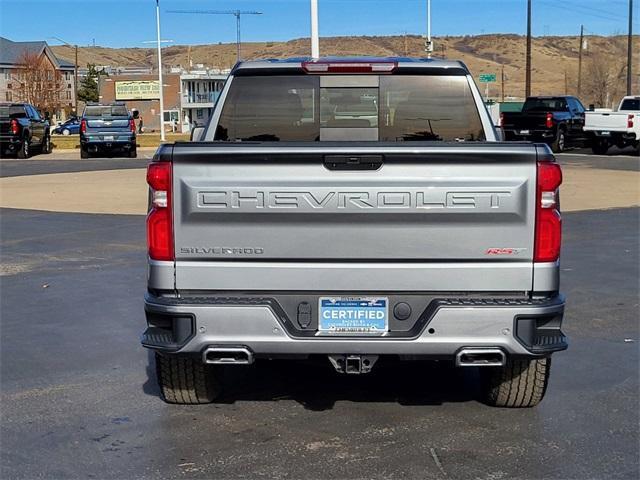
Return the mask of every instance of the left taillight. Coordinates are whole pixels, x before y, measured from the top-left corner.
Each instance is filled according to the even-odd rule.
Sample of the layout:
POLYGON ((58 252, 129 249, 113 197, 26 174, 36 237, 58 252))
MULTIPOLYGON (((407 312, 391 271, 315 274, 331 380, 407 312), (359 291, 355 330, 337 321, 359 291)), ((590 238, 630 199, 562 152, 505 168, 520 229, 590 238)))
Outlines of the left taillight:
POLYGON ((174 260, 172 213, 172 162, 154 162, 149 164, 147 171, 147 182, 150 188, 150 208, 147 218, 147 244, 149 257, 155 260, 174 260))
POLYGON ((546 128, 550 129, 551 128, 553 127, 554 123, 553 114, 551 113, 547 113, 546 115, 545 124, 546 128))
POLYGON ((129 125, 130 131, 134 133, 136 132, 136 128, 135 123, 133 119, 129 119, 129 125))
POLYGON ((11 134, 15 135, 19 134, 20 128, 20 126, 17 120, 15 119, 11 119, 10 124, 10 128, 11 134))
POLYGON ((82 119, 80 125, 80 133, 82 133, 82 134, 86 133, 87 127, 87 123, 85 119, 82 119))
POLYGON ((536 213, 534 257, 534 262, 553 262, 559 259, 561 244, 561 228, 562 224, 559 206, 558 190, 562 180, 562 173, 561 168, 551 155, 546 161, 538 161, 537 166, 536 213))

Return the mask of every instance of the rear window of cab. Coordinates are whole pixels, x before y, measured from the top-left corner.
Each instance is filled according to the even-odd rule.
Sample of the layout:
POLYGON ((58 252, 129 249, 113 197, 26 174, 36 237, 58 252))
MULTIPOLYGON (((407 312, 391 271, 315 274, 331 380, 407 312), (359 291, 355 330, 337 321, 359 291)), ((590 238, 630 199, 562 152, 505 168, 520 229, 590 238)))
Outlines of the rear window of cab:
POLYGON ((215 140, 228 141, 318 141, 326 140, 423 141, 485 141, 485 135, 468 79, 464 76, 406 75, 327 75, 280 75, 276 76, 245 76, 232 78, 215 134, 215 140))

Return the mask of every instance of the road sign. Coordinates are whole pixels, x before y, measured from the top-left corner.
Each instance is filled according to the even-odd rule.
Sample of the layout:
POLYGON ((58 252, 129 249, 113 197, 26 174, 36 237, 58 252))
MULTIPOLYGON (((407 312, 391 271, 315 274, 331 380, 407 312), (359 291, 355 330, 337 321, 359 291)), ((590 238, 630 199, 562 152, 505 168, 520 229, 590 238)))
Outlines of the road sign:
POLYGON ((485 73, 479 75, 479 82, 484 83, 496 82, 496 74, 494 73, 485 73))

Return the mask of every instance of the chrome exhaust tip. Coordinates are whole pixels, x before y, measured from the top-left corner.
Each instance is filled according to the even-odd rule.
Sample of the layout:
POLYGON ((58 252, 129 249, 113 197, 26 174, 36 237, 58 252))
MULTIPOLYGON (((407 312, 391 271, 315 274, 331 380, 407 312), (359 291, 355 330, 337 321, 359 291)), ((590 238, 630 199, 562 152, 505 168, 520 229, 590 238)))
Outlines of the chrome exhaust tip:
POLYGON ((486 366, 490 367, 503 366, 506 364, 506 355, 500 348, 462 348, 456 355, 455 365, 459 367, 476 366, 486 366))
POLYGON ((252 352, 246 347, 208 347, 203 353, 203 363, 208 364, 243 365, 248 365, 254 363, 254 357, 252 352))

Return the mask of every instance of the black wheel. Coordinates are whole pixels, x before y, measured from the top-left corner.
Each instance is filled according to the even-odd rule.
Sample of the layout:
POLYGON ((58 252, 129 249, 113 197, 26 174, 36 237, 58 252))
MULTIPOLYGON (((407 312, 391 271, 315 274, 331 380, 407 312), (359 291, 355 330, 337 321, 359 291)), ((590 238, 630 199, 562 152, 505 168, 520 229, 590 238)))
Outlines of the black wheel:
POLYGON ((538 405, 544 397, 549 379, 551 358, 528 360, 509 360, 505 366, 496 368, 488 367, 480 369, 483 376, 484 401, 491 406, 515 408, 526 408, 538 405))
POLYGON ((51 144, 51 140, 50 135, 47 134, 43 140, 43 142, 41 148, 41 153, 44 154, 50 154, 52 150, 51 144))
POLYGON ((551 148, 554 153, 560 153, 565 150, 566 142, 566 138, 564 130, 558 129, 555 139, 551 145, 551 148))
POLYGON ((597 155, 605 155, 609 149, 610 145, 607 139, 594 139, 592 145, 592 152, 597 155))
POLYGON ((27 159, 29 158, 31 154, 30 147, 30 140, 26 137, 25 137, 18 151, 17 152, 17 157, 20 159, 27 159))
POLYGON ((220 393, 219 381, 216 377, 218 371, 210 366, 205 364, 198 358, 171 356, 156 354, 156 364, 157 378, 162 398, 165 402, 175 404, 200 404, 211 403, 220 393))
POLYGON ((82 159, 86 159, 89 158, 89 153, 86 149, 81 147, 80 150, 80 155, 82 159))
POLYGON ((135 148, 128 152, 128 156, 131 158, 136 158, 137 156, 137 149, 135 148))

